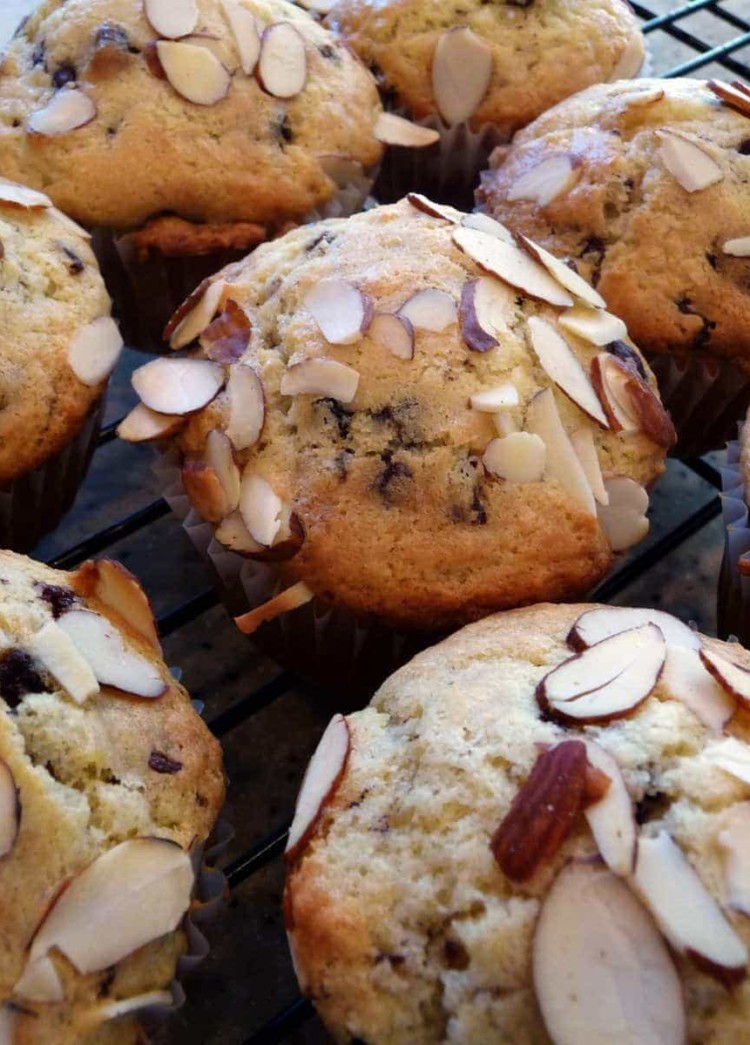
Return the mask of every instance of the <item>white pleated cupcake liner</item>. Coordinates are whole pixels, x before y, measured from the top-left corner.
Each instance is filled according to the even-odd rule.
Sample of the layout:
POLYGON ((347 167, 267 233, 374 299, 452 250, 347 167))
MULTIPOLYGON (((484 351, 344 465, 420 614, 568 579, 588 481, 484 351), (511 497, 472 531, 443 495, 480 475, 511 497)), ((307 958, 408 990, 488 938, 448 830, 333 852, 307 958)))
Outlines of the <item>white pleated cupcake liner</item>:
MULTIPOLYGON (((205 254, 182 257, 168 257, 152 252, 144 258, 135 247, 130 236, 109 228, 95 228, 92 234, 92 247, 97 257, 125 342, 129 347, 152 353, 163 353, 169 350, 162 336, 165 325, 174 312, 203 280, 210 277, 227 265, 241 260, 254 250, 226 249, 205 254)), ((342 185, 326 204, 307 215, 299 224, 311 224, 324 218, 345 217, 364 208, 378 170, 373 168, 356 181, 342 185)))
MULTIPOLYGON (((376 621, 362 619, 349 611, 313 598, 310 602, 261 626, 250 639, 260 651, 314 683, 321 691, 359 702, 361 697, 369 697, 380 682, 422 649, 441 637, 396 630, 376 621)), ((164 496, 200 556, 211 566, 220 601, 231 616, 235 617, 264 604, 290 585, 282 579, 277 564, 260 562, 230 551, 214 539, 214 526, 201 519, 193 509, 182 485, 176 452, 168 451, 158 457, 154 466, 164 496)))
POLYGON ((701 351, 694 352, 684 361, 670 355, 649 353, 647 347, 643 351, 656 377, 662 402, 671 415, 678 434, 678 442, 670 455, 677 457, 698 456, 724 446, 734 435, 737 422, 743 419, 750 404, 750 373, 728 360, 723 360, 701 351))
MULTIPOLYGON (((717 604, 718 631, 721 638, 730 635, 737 636, 743 645, 750 646, 750 576, 741 575, 738 565, 740 558, 750 553, 750 517, 740 465, 741 446, 739 439, 727 443, 726 462, 721 469, 722 491, 721 497, 724 528, 724 553, 719 581, 717 604)), ((738 425, 740 435, 744 426, 738 425)))
POLYGON ((18 552, 29 552, 44 535, 52 531, 71 507, 88 469, 97 442, 105 401, 103 395, 91 409, 77 433, 65 447, 38 467, 0 487, 0 546, 18 552))

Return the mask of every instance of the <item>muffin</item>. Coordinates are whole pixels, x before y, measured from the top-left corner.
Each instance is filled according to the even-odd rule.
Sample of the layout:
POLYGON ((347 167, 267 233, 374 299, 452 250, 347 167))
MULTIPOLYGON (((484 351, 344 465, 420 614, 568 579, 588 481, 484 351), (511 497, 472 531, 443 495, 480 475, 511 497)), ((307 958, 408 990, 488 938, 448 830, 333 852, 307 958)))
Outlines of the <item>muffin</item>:
POLYGON ((107 379, 118 358, 123 343, 110 313, 111 304, 86 234, 55 209, 46 194, 0 179, 0 275, 3 292, 0 298, 0 545, 17 550, 29 550, 44 534, 53 529, 71 505, 88 466, 98 431, 107 379))
POLYGON ((96 245, 130 345, 155 348, 169 314, 203 277, 281 229, 329 210, 335 214, 360 207, 383 151, 374 131, 381 109, 373 77, 336 38, 295 5, 280 0, 45 0, 8 45, 0 70, 0 173, 46 191, 58 207, 97 233, 96 245))
MULTIPOLYGON (((348 686, 347 660, 359 657, 372 625, 423 635, 453 628, 502 607, 580 595, 604 576, 617 553, 641 539, 647 530, 647 488, 660 473, 673 432, 649 374, 620 321, 597 307, 601 300, 581 278, 530 242, 521 249, 502 226, 414 197, 402 203, 292 231, 209 280, 170 322, 174 348, 199 343, 186 357, 155 359, 133 373, 133 384, 142 401, 119 431, 126 440, 166 439, 173 452, 165 484, 176 481, 194 510, 186 525, 238 599, 227 599, 247 629, 305 602, 284 642, 296 656, 330 657, 330 678, 348 686)), ((391 661, 378 641, 372 654, 382 679, 391 661)))
POLYGON ((746 1038, 749 1009, 750 877, 747 842, 750 819, 750 655, 740 647, 705 638, 664 612, 613 607, 541 605, 487 618, 421 655, 385 683, 366 710, 333 721, 307 771, 290 834, 285 914, 297 976, 336 1041, 370 1043, 511 1042, 515 1045, 580 1042, 736 1045, 746 1038))
POLYGON ((120 564, 107 560, 86 563, 73 574, 56 571, 9 552, 0 552, 0 622, 4 646, 0 658, 0 853, 0 893, 3 898, 0 998, 5 1040, 29 1044, 140 1043, 139 1008, 170 1005, 177 962, 188 948, 183 916, 197 901, 195 868, 223 801, 224 785, 220 748, 163 662, 150 605, 138 582, 120 564))
POLYGON ((437 3, 431 0, 339 0, 328 15, 328 24, 338 31, 380 80, 386 105, 440 131, 441 143, 421 154, 390 154, 374 194, 385 203, 397 199, 407 190, 419 190, 446 202, 469 207, 476 179, 494 145, 508 141, 514 132, 566 97, 594 83, 636 76, 644 63, 644 40, 634 13, 623 0, 537 0, 526 2, 499 2, 437 3))
POLYGON ((732 435, 734 422, 744 416, 750 394, 750 297, 749 270, 750 200, 746 189, 750 171, 750 94, 744 111, 722 99, 733 98, 729 86, 686 79, 595 86, 559 105, 516 136, 511 146, 495 153, 478 193, 480 206, 516 231, 532 237, 559 257, 571 259, 585 277, 591 279, 613 312, 622 318, 654 367, 663 397, 679 432, 681 453, 699 453, 720 445, 732 435))

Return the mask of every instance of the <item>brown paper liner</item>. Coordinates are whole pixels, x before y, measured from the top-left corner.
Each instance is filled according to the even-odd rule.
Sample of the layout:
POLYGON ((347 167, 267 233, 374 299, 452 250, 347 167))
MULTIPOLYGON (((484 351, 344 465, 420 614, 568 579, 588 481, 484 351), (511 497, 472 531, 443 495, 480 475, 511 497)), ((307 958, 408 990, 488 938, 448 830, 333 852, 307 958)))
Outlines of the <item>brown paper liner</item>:
MULTIPOLYGON (((169 350, 162 336, 165 325, 174 312, 203 280, 213 275, 227 265, 239 261, 249 254, 248 250, 226 249, 205 254, 181 257, 167 257, 153 250, 146 255, 136 249, 130 236, 108 228, 98 228, 93 231, 92 245, 101 269, 125 343, 130 347, 152 353, 162 353, 169 350)), ((364 207, 377 170, 363 173, 360 180, 341 186, 331 199, 319 209, 310 213, 301 223, 308 224, 325 218, 348 216, 364 207)))
MULTIPOLYGON (((398 631, 376 620, 359 617, 349 611, 314 598, 311 602, 262 625, 250 640, 257 649, 283 666, 296 672, 320 691, 320 699, 330 695, 337 710, 348 710, 361 705, 386 678, 421 650, 445 637, 441 634, 398 631)), ((175 456, 167 452, 156 462, 155 469, 162 485, 163 494, 199 554, 211 567, 219 599, 232 618, 265 603, 289 585, 281 581, 275 564, 254 561, 230 551, 213 538, 214 527, 201 519, 193 509, 182 486, 175 456)))
POLYGON ((737 422, 745 418, 750 400, 750 373, 730 361, 716 358, 705 352, 696 351, 683 361, 673 356, 649 354, 647 349, 643 351, 656 377, 663 404, 670 413, 678 434, 678 443, 672 451, 672 456, 679 457, 698 456, 721 447, 735 435, 737 422))
POLYGON ((724 553, 719 579, 717 598, 717 628, 719 637, 723 639, 736 636, 743 645, 750 646, 750 575, 746 576, 740 573, 738 562, 750 553, 750 520, 745 490, 740 469, 740 442, 735 440, 728 443, 726 450, 727 456, 725 464, 721 469, 722 489, 722 512, 724 524, 724 553))
POLYGON ((71 507, 89 466, 97 441, 105 400, 103 395, 92 408, 77 433, 64 449, 50 458, 41 466, 0 487, 0 546, 17 552, 26 552, 32 549, 44 535, 52 531, 71 507))

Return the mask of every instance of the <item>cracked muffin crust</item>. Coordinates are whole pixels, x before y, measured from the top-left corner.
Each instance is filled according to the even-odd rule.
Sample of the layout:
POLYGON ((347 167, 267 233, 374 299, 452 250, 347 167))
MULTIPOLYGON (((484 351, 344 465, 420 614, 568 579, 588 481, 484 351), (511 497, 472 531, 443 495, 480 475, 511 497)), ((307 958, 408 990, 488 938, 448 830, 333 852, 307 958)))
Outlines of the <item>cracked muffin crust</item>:
POLYGON ((596 85, 547 112, 518 135, 507 149, 499 151, 477 194, 482 207, 515 230, 533 237, 559 257, 572 258, 605 298, 610 308, 625 320, 632 335, 647 353, 672 353, 682 358, 699 349, 750 369, 750 265, 739 241, 750 236, 750 118, 725 104, 701 80, 677 79, 596 85))
POLYGON ((473 129, 492 123, 506 139, 555 103, 593 83, 637 75, 644 58, 643 38, 634 14, 623 0, 598 0, 584 4, 571 0, 527 0, 516 2, 425 2, 421 0, 339 0, 327 19, 377 76, 387 97, 419 119, 438 114, 451 124, 468 118, 473 129))
POLYGON ((634 543, 645 534, 646 487, 660 474, 672 430, 641 360, 611 316, 579 300, 592 292, 568 267, 557 271, 570 293, 495 222, 478 229, 474 218, 417 197, 395 205, 293 231, 207 281, 175 316, 168 330, 175 349, 201 342, 186 358, 157 359, 134 373, 133 385, 143 401, 119 429, 126 440, 169 439, 179 452, 185 489, 199 515, 215 527, 215 539, 229 549, 274 565, 281 583, 292 585, 291 605, 275 604, 268 616, 311 598, 400 627, 424 631, 458 625, 498 608, 585 591, 608 570, 615 549, 634 543), (611 381, 620 382, 626 414, 611 415, 611 381))
POLYGON ((2 900, 0 963, 0 1025, 15 1045, 140 1042, 137 1009, 150 1003, 168 1004, 177 961, 188 945, 181 924, 194 887, 191 853, 198 859, 224 799, 221 750, 162 661, 149 603, 134 578, 119 565, 106 560, 84 564, 75 574, 57 571, 8 552, 0 552, 0 893, 2 900))
POLYGON ((366 710, 333 721, 305 778, 292 831, 284 909, 298 979, 336 1041, 369 1043, 508 1042, 518 1045, 594 1040, 620 1045, 640 1041, 736 1045, 745 1038, 750 999, 747 966, 749 865, 746 846, 750 791, 750 721, 747 702, 748 652, 699 635, 666 614, 609 607, 543 605, 486 618, 419 656, 387 681, 366 710), (556 687, 557 709, 542 711, 538 697, 543 678, 550 698, 558 668, 579 650, 584 683, 608 688, 605 668, 582 665, 606 644, 621 644, 626 628, 626 708, 602 710, 595 725, 560 717, 564 694, 556 687), (741 695, 725 688, 735 665, 743 681, 741 695), (658 884, 679 901, 676 914, 658 884))
POLYGON ((219 224, 245 222, 277 227, 290 220, 299 220, 332 197, 338 186, 325 167, 332 158, 362 171, 378 163, 382 149, 372 130, 381 108, 372 78, 346 48, 306 13, 285 0, 199 1, 173 4, 139 0, 45 0, 7 47, 0 71, 0 171, 46 190, 61 208, 86 225, 130 229, 166 212, 189 222, 219 224), (275 31, 269 60, 251 54, 261 32, 281 23, 283 40, 275 31), (278 82, 278 65, 287 62, 291 50, 300 73, 294 83, 278 82), (265 90, 257 77, 265 70, 265 90))

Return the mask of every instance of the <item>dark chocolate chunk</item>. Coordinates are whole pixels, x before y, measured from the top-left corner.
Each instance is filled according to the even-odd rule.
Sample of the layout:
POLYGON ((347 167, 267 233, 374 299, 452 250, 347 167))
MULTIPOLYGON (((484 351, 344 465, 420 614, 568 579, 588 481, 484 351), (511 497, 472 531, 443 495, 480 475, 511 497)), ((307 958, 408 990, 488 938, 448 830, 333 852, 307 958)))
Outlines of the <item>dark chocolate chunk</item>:
POLYGON ((165 774, 176 774, 182 769, 183 763, 172 759, 162 752, 156 751, 151 751, 148 762, 149 768, 158 773, 165 774))
POLYGON ((85 267, 85 263, 78 256, 74 251, 65 245, 61 245, 64 253, 68 259, 68 270, 71 275, 77 275, 84 271, 85 267))
POLYGON ((16 649, 12 649, 0 655, 0 695, 11 708, 15 708, 27 694, 44 692, 48 689, 41 677, 35 669, 32 659, 23 651, 16 649))
POLYGON ((339 434, 342 439, 347 439, 350 433, 350 429, 354 413, 345 409, 343 405, 333 398, 327 397, 315 400, 316 408, 320 405, 326 408, 326 415, 324 415, 324 423, 329 423, 328 414, 332 415, 334 420, 337 425, 339 430, 339 434))
POLYGON ((40 41, 33 50, 31 58, 32 66, 37 67, 41 65, 46 67, 46 49, 44 41, 40 41))
POLYGON ((609 353, 615 356, 632 368, 634 368, 641 377, 646 380, 646 373, 642 361, 636 352, 626 343, 620 340, 617 340, 607 344, 606 349, 609 353))
POLYGON ((77 79, 77 74, 75 68, 69 64, 64 64, 55 71, 52 76, 52 85, 58 90, 71 83, 75 83, 77 79))
POLYGON ((377 491, 388 504, 394 500, 394 486, 398 487, 413 479, 413 473, 405 462, 393 459, 392 451, 386 451, 381 455, 385 466, 376 484, 377 491))
POLYGON ((34 589, 39 597, 51 607, 54 618, 57 619, 74 606, 78 600, 75 592, 70 589, 55 585, 47 584, 43 582, 35 582, 34 589))
POLYGON ((747 138, 738 144, 737 149, 738 152, 743 155, 750 155, 750 138, 747 138))
POLYGON ((113 22, 105 21, 97 30, 94 36, 94 47, 97 49, 107 47, 114 47, 120 50, 127 51, 132 54, 139 53, 138 49, 131 45, 127 32, 123 27, 113 22))
POLYGON ((284 113, 272 126, 272 132, 277 139, 282 143, 282 149, 284 144, 293 142, 294 138, 294 133, 288 119, 288 114, 284 113))
POLYGON ((463 945, 458 941, 451 939, 446 939, 443 948, 443 957, 445 965, 450 969, 461 970, 465 970, 470 965, 470 959, 468 953, 463 945))

